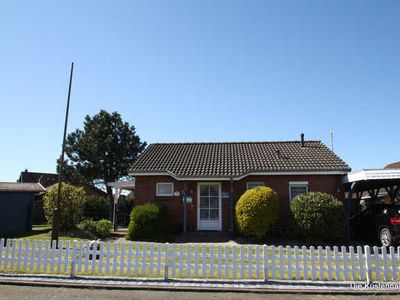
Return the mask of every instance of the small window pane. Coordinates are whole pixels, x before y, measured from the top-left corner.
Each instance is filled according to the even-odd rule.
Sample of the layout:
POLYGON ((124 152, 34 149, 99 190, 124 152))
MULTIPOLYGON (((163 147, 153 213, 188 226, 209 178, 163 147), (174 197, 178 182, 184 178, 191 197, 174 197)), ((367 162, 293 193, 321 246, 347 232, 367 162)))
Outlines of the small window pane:
POLYGON ((219 198, 217 197, 210 197, 210 208, 218 208, 219 206, 219 198))
POLYGON ((204 185, 201 185, 200 188, 200 196, 209 196, 209 187, 204 185))
POLYGON ((210 196, 217 196, 218 198, 219 194, 219 187, 214 185, 211 185, 210 188, 210 196))
POLYGON ((171 183, 158 183, 157 186, 157 195, 163 196, 172 195, 173 195, 173 184, 171 183))
POLYGON ((209 209, 200 209, 200 220, 209 220, 209 209))
POLYGON ((219 210, 217 209, 210 209, 210 220, 219 220, 219 210))
POLYGON ((290 186, 290 193, 291 199, 289 200, 292 200, 297 196, 299 195, 307 192, 307 185, 292 185, 294 186, 290 186))
POLYGON ((200 197, 200 208, 208 208, 209 206, 209 198, 207 197, 200 197))

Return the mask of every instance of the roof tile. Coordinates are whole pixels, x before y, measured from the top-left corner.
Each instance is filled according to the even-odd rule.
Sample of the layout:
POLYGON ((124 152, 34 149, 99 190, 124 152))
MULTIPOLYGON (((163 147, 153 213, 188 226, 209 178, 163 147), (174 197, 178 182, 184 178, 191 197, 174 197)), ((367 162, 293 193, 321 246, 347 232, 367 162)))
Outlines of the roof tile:
POLYGON ((276 171, 349 171, 350 167, 320 141, 306 141, 304 148, 299 141, 287 141, 285 142, 244 142, 212 143, 177 143, 151 144, 138 159, 130 170, 134 174, 140 172, 170 172, 177 176, 240 176, 253 171, 263 172, 276 171))

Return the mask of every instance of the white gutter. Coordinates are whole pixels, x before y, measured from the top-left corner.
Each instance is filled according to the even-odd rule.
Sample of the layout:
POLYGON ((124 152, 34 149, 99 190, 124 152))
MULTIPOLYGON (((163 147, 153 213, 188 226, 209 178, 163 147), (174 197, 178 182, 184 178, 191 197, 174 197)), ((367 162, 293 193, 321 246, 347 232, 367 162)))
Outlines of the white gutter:
POLYGON ((344 175, 348 172, 337 170, 334 171, 328 170, 325 171, 284 171, 254 172, 250 172, 242 175, 232 176, 178 176, 170 171, 162 172, 132 172, 128 175, 135 176, 170 176, 177 180, 185 180, 189 181, 204 180, 210 181, 225 180, 232 180, 238 181, 246 177, 251 176, 265 176, 300 175, 344 175))
POLYGON ((43 192, 46 192, 47 190, 39 181, 38 184, 43 190, 43 192))

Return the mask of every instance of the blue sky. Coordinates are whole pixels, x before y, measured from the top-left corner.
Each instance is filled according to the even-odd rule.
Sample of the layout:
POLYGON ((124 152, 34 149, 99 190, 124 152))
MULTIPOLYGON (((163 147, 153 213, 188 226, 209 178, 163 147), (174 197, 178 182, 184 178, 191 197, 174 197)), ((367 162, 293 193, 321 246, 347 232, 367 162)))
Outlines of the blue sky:
POLYGON ((0 1, 0 136, 1 140, 0 181, 15 181, 22 170, 54 172, 56 159, 60 156, 70 62, 76 62, 70 112, 69 132, 82 127, 84 116, 96 114, 100 109, 120 112, 123 118, 135 126, 140 137, 148 142, 296 140, 303 131, 307 139, 321 140, 330 146, 329 129, 333 125, 335 137, 335 152, 354 169, 377 168, 399 159, 400 59, 400 1, 381 0, 257 1, 190 0, 126 1, 0 1))

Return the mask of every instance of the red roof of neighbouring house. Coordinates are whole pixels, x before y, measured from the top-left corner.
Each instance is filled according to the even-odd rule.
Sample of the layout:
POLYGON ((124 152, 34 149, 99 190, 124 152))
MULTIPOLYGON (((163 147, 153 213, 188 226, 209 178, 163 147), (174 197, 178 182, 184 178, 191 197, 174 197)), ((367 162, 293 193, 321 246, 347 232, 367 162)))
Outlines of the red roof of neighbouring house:
POLYGON ((384 167, 384 169, 400 169, 400 161, 399 161, 397 162, 396 162, 389 164, 384 167))

